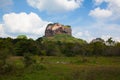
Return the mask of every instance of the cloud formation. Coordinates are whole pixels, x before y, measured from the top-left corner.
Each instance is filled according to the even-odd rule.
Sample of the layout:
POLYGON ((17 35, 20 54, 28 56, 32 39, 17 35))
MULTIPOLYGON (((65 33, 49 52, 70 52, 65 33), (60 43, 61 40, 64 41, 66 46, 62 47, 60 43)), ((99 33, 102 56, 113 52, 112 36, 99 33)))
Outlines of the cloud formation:
MULTIPOLYGON (((119 34, 120 30, 119 26, 120 27, 119 21, 120 19, 120 14, 119 16, 120 12, 120 0, 93 0, 94 4, 94 6, 95 8, 89 12, 89 15, 93 17, 93 19, 97 20, 94 22, 96 23, 92 23, 91 28, 92 29, 95 31, 91 33, 94 33, 94 36, 98 37, 97 36, 101 37, 106 40, 107 39, 109 38, 107 37, 113 37, 114 39, 115 40, 120 41, 119 34)), ((92 31, 91 29, 90 31, 92 31)))
POLYGON ((74 10, 78 8, 82 5, 83 0, 27 0, 28 4, 33 7, 40 10, 41 11, 46 11, 51 13, 58 12, 63 12, 70 11, 74 10))
POLYGON ((20 12, 22 13, 17 13, 19 14, 15 13, 5 14, 3 17, 4 24, 3 22, 3 24, 4 30, 6 34, 10 34, 14 35, 15 33, 15 35, 24 34, 28 36, 33 38, 33 36, 37 38, 38 37, 43 36, 46 26, 49 22, 43 20, 36 14, 32 12, 28 14, 24 12, 20 12))
POLYGON ((120 19, 120 14, 119 16, 120 12, 120 0, 93 0, 95 5, 98 7, 96 8, 95 9, 90 11, 89 15, 91 15, 93 17, 99 18, 103 18, 103 19, 107 17, 108 19, 108 17, 112 19, 109 20, 116 20, 120 19), (101 10, 100 5, 102 5, 104 3, 107 5, 106 8, 102 9, 101 10), (100 16, 100 14, 101 14, 101 15, 100 16))
POLYGON ((3 36, 4 31, 3 28, 2 24, 0 24, 0 36, 3 36))
POLYGON ((103 9, 101 9, 98 7, 99 8, 95 8, 95 9, 90 11, 89 15, 98 19, 102 19, 110 17, 112 14, 113 13, 109 10, 103 9))
POLYGON ((93 39, 95 38, 92 34, 92 32, 88 30, 91 30, 89 29, 81 28, 77 27, 73 27, 72 31, 72 35, 76 38, 80 38, 87 41, 88 42, 89 42, 93 39))

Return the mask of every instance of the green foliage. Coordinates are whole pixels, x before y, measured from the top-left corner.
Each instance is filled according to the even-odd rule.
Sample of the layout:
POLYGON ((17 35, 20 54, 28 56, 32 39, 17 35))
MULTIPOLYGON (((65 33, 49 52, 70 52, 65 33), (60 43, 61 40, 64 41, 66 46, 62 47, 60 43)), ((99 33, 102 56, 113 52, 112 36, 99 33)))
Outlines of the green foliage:
POLYGON ((115 56, 120 56, 120 43, 118 42, 111 46, 107 45, 100 41, 100 42, 87 43, 87 42, 81 39, 77 39, 68 35, 56 35, 53 37, 43 37, 36 39, 38 40, 26 39, 18 39, 4 38, 0 38, 0 80, 39 80, 88 80, 120 80, 120 75, 119 77, 120 71, 120 58, 118 57, 112 57, 115 56), (111 57, 99 57, 101 56, 113 56, 111 57), (85 57, 87 56, 96 56, 94 57, 85 57), (69 56, 69 57, 65 57, 65 56, 69 56), (70 57, 72 56, 74 56, 75 57, 70 57), (39 56, 43 55, 42 56, 42 57, 39 56), (107 78, 105 77, 108 76, 107 78))
POLYGON ((26 67, 30 66, 35 63, 34 59, 32 58, 32 54, 28 53, 25 53, 24 56, 24 62, 26 67))
POLYGON ((44 36, 43 41, 58 41, 68 43, 76 43, 85 44, 87 42, 85 41, 84 40, 75 38, 69 35, 63 34, 59 34, 57 35, 56 35, 52 37, 45 37, 44 36))
POLYGON ((93 50, 92 54, 93 52, 93 55, 99 56, 100 55, 104 55, 105 47, 106 47, 104 43, 100 42, 97 42, 89 44, 92 45, 93 50))
POLYGON ((44 64, 39 64, 41 63, 37 64, 33 64, 30 68, 32 68, 32 72, 41 71, 42 70, 46 70, 46 66, 45 68, 44 64))
POLYGON ((3 74, 5 74, 11 72, 13 70, 13 66, 9 64, 4 64, 6 65, 2 66, 0 73, 3 74))
POLYGON ((0 59, 3 63, 4 65, 6 62, 7 57, 8 59, 8 51, 9 53, 8 49, 3 49, 5 50, 1 50, 0 53, 0 59))
MULTIPOLYGON (((0 38, 0 51, 1 51, 0 53, 1 57, 5 57, 14 55, 17 56, 24 56, 25 53, 29 53, 33 55, 37 55, 52 56, 79 56, 77 55, 88 56, 119 56, 120 54, 119 52, 120 48, 119 43, 115 43, 114 46, 110 46, 105 44, 105 43, 101 38, 97 38, 98 41, 89 43, 89 44, 85 41, 84 40, 75 38, 69 35, 63 34, 59 34, 61 35, 56 35, 52 37, 43 37, 36 39, 38 40, 26 39, 18 39, 4 38, 0 38)), ((4 61, 4 63, 6 58, 2 58, 1 62, 4 61)), ((111 39, 108 40, 111 41, 111 39)))
POLYGON ((25 35, 19 35, 18 34, 17 39, 27 39, 27 36, 25 35))
POLYGON ((114 46, 115 45, 115 41, 112 40, 112 37, 108 38, 108 40, 106 42, 108 46, 114 46))
MULTIPOLYGON (((21 71, 17 70, 16 69, 16 73, 13 69, 19 66, 15 66, 11 65, 14 72, 12 72, 9 74, 0 75, 0 80, 34 80, 32 79, 37 80, 119 80, 120 78, 119 73, 120 75, 120 57, 97 57, 99 58, 91 57, 86 57, 83 59, 87 59, 84 61, 81 60, 84 58, 80 57, 81 56, 75 57, 55 57, 51 56, 53 57, 44 57, 45 61, 39 64, 34 64, 26 68, 19 70, 21 71), (93 61, 96 61, 96 63, 93 63, 93 61)), ((11 58, 16 60, 14 61, 24 61, 19 58, 13 58, 11 58)), ((7 69, 9 70, 10 67, 6 66, 7 69)), ((12 62, 14 62, 11 59, 9 60, 12 62)), ((38 58, 38 56, 36 57, 35 55, 35 58, 38 58)))
POLYGON ((71 28, 71 26, 69 25, 67 25, 63 27, 67 28, 71 28))
POLYGON ((40 50, 39 45, 37 44, 38 43, 32 40, 20 40, 15 43, 15 47, 16 55, 21 56, 23 56, 25 52, 26 53, 31 53, 35 55, 35 54, 39 54, 40 50))

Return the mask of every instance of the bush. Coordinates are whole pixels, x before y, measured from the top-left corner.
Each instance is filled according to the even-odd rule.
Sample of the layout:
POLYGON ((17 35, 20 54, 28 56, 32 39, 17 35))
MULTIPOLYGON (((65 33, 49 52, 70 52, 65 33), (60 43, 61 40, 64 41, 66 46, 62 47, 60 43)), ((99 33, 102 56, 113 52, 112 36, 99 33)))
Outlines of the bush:
POLYGON ((5 73, 9 73, 13 70, 13 66, 10 64, 6 64, 2 67, 3 75, 5 73))
POLYGON ((33 68, 33 70, 37 71, 44 70, 47 68, 42 64, 34 64, 32 68, 33 68))
POLYGON ((35 64, 35 62, 32 57, 32 54, 29 53, 25 53, 24 58, 25 67, 27 67, 33 64, 34 62, 35 64))

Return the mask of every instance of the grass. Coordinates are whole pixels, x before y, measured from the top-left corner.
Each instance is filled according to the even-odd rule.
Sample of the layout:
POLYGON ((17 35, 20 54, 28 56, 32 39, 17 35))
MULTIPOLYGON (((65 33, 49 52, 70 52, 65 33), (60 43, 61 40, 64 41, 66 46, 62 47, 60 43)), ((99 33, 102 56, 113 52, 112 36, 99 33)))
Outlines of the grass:
MULTIPOLYGON (((44 59, 41 61, 39 61, 41 66, 44 67, 38 70, 37 70, 32 67, 31 67, 24 69, 21 73, 15 74, 14 73, 12 74, 0 76, 0 80, 120 80, 120 57, 88 57, 83 57, 77 56, 79 57, 41 57, 44 59)), ((10 58, 9 62, 10 61, 16 63, 20 65, 20 62, 22 65, 22 59, 20 58, 14 58, 16 59, 10 58)), ((41 58, 37 60, 41 60, 41 58)))
POLYGON ((43 40, 46 41, 56 41, 54 42, 59 41, 67 43, 78 43, 85 44, 86 42, 84 40, 75 38, 69 35, 63 34, 58 34, 52 37, 44 37, 43 40))

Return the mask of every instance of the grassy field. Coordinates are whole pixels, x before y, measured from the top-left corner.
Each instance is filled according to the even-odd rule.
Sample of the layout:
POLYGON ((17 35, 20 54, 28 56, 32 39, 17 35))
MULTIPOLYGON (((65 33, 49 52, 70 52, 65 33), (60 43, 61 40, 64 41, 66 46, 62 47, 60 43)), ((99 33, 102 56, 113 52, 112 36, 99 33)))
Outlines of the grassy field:
POLYGON ((18 67, 18 72, 15 72, 15 74, 13 70, 12 74, 8 74, 0 76, 0 80, 120 80, 120 57, 87 57, 81 57, 77 56, 79 57, 36 57, 37 60, 39 64, 36 66, 33 65, 28 67, 29 68, 24 68, 24 64, 22 58, 17 57, 13 57, 8 60, 9 62, 9 63, 13 64, 18 67))

